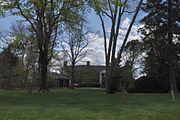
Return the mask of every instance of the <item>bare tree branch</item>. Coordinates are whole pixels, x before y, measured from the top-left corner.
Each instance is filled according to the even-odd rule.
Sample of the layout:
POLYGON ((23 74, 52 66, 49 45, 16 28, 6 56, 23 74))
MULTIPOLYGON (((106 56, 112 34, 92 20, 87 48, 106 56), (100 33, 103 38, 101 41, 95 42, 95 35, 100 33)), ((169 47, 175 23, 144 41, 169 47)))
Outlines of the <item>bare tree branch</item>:
POLYGON ((143 1, 144 0, 140 0, 140 1, 137 7, 134 15, 131 22, 126 34, 125 39, 124 37, 123 43, 120 49, 119 50, 117 60, 117 64, 116 62, 117 66, 120 62, 120 59, 123 51, 126 43, 128 39, 131 29, 134 23, 140 9, 141 5, 143 1))

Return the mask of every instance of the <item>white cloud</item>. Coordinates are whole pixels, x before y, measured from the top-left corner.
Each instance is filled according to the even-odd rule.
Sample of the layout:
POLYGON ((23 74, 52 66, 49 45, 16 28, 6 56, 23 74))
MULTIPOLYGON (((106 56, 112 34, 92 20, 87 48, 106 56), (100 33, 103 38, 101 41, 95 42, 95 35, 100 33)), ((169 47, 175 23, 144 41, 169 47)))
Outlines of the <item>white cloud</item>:
MULTIPOLYGON (((105 65, 105 59, 104 44, 104 40, 103 36, 100 35, 95 33, 89 33, 87 37, 90 41, 90 42, 89 46, 84 50, 87 50, 88 48, 88 52, 85 58, 84 58, 77 64, 86 64, 87 61, 90 61, 90 64, 93 65, 105 65)), ((127 18, 122 22, 121 28, 119 30, 119 34, 117 46, 116 50, 118 51, 120 48, 123 42, 123 40, 126 34, 130 21, 130 20, 131 19, 127 18)), ((131 32, 128 38, 128 41, 136 39, 142 39, 140 38, 141 34, 137 32, 140 27, 143 27, 143 25, 134 25, 132 28, 131 32)), ((107 33, 108 33, 110 29, 108 28, 106 29, 108 30, 107 33)))
MULTIPOLYGON (((105 60, 104 45, 104 39, 103 37, 99 35, 95 35, 94 33, 90 33, 89 35, 89 39, 92 40, 92 39, 94 40, 88 47, 89 51, 87 55, 82 61, 89 61, 93 64, 99 65, 103 65, 105 64, 105 60)), ((117 51, 118 51, 121 46, 123 42, 123 40, 125 36, 130 23, 130 19, 128 18, 126 18, 122 23, 121 27, 119 31, 119 35, 118 39, 117 48, 116 47, 117 51)), ((138 40, 142 39, 140 38, 141 34, 137 32, 140 27, 143 27, 143 25, 133 25, 132 30, 131 28, 131 32, 128 38, 128 41, 136 39, 140 39, 138 40)), ((110 30, 111 29, 107 28, 108 32, 110 32, 110 30)))
POLYGON ((91 64, 98 65, 103 65, 104 63, 105 58, 104 51, 104 41, 103 37, 99 36, 100 35, 96 35, 93 33, 89 33, 89 38, 91 42, 90 43, 87 49, 88 49, 88 53, 86 57, 82 60, 83 62, 88 61, 92 62, 91 63, 91 64))
POLYGON ((128 27, 130 24, 130 20, 131 19, 127 18, 123 21, 122 20, 122 24, 121 27, 124 28, 128 28, 128 27))

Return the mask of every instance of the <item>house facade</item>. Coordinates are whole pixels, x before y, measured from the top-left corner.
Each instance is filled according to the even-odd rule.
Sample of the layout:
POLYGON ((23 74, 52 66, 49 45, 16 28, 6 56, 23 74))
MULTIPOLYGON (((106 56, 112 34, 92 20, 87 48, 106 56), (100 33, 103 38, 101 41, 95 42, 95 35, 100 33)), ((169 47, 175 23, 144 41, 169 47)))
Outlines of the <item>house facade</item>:
MULTIPOLYGON (((105 74, 106 70, 105 72, 105 66, 95 65, 90 65, 90 63, 88 60, 86 65, 79 65, 75 66, 74 70, 75 74, 75 83, 77 83, 81 86, 95 86, 97 87, 102 85, 103 83, 104 85, 105 74)), ((66 61, 65 60, 64 67, 62 68, 63 74, 64 72, 67 76, 67 77, 71 78, 71 76, 72 66, 68 66, 66 61)))
POLYGON ((49 72, 48 75, 48 87, 69 87, 69 78, 61 74, 54 72, 49 72))

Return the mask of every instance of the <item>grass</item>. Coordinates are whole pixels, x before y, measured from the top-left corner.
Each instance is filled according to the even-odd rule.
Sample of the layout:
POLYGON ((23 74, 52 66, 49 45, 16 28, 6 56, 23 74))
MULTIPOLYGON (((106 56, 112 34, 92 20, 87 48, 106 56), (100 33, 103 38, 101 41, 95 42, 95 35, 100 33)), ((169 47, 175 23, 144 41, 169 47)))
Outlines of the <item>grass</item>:
POLYGON ((101 90, 85 89, 77 89, 73 90, 65 89, 58 89, 54 90, 51 90, 51 92, 42 94, 36 93, 29 94, 25 91, 0 91, 0 120, 180 120, 180 95, 177 95, 176 102, 172 102, 169 94, 128 94, 124 100, 121 94, 110 95, 104 94, 101 90))

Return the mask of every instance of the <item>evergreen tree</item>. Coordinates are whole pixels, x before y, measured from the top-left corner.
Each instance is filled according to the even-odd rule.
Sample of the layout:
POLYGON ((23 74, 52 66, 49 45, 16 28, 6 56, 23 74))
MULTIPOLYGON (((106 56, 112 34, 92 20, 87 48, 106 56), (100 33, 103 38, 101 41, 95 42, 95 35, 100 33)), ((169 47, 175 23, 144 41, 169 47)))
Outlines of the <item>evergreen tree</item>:
POLYGON ((176 80, 175 70, 176 62, 176 45, 174 41, 178 40, 176 36, 179 36, 180 32, 179 33, 180 28, 179 24, 180 20, 180 16, 177 15, 180 14, 180 4, 179 0, 147 0, 144 6, 143 7, 143 11, 147 13, 147 14, 142 20, 142 22, 146 25, 141 30, 145 37, 144 36, 144 41, 146 44, 148 57, 146 59, 146 72, 148 77, 155 80, 164 80, 164 84, 168 80, 170 83, 171 90, 172 90, 177 93, 176 80))

